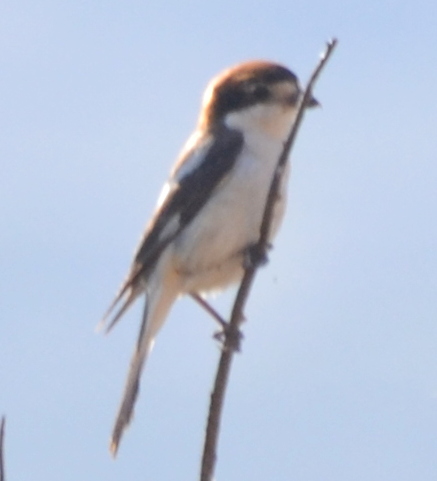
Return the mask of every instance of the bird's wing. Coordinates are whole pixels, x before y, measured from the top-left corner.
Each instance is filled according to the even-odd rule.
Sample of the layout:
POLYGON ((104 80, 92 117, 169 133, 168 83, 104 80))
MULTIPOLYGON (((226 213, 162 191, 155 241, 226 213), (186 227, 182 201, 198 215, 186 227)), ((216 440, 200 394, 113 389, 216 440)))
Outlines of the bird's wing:
POLYGON ((243 137, 241 133, 222 126, 217 132, 207 133, 194 145, 185 151, 177 163, 169 182, 166 194, 145 231, 138 248, 130 271, 120 290, 104 316, 103 324, 117 306, 122 303, 108 325, 107 332, 111 329, 135 300, 144 290, 140 281, 146 279, 154 267, 161 254, 168 245, 192 220, 209 200, 213 197, 215 188, 223 181, 234 165, 243 145, 243 137))

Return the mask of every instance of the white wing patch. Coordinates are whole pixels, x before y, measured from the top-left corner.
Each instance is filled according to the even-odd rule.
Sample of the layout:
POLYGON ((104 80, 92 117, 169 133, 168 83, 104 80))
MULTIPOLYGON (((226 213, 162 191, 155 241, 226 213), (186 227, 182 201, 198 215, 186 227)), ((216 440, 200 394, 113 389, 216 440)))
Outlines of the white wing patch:
POLYGON ((214 139, 212 135, 206 135, 202 132, 196 131, 188 140, 184 147, 174 168, 171 173, 171 179, 177 182, 194 172, 205 159, 206 155, 212 144, 214 139))
POLYGON ((169 218, 165 226, 160 233, 158 238, 158 242, 166 241, 166 240, 175 235, 180 227, 180 213, 176 213, 170 218, 169 218))
POLYGON ((177 185, 173 180, 169 180, 164 184, 157 201, 156 210, 159 210, 164 203, 168 196, 172 194, 176 187, 177 189, 177 185))

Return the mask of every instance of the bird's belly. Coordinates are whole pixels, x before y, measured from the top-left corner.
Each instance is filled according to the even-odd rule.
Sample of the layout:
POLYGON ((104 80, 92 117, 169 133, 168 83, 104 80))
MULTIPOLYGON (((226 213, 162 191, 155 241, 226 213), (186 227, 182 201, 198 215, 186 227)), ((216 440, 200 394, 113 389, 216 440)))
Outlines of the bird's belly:
MULTIPOLYGON (((275 164, 266 173, 266 166, 254 161, 242 162, 219 186, 209 202, 201 210, 193 221, 183 231, 174 244, 175 269, 183 279, 185 292, 218 290, 239 281, 243 274, 243 262, 247 247, 258 241, 266 200, 275 164)), ((271 231, 273 236, 279 226, 285 207, 285 192, 281 192, 275 207, 271 231)), ((284 190, 287 175, 284 176, 281 190, 284 190)))

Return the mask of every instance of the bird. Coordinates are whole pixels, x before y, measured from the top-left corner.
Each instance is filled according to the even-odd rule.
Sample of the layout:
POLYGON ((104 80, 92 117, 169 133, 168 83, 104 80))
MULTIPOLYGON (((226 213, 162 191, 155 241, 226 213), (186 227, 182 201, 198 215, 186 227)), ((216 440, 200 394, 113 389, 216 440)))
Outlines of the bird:
MULTIPOLYGON (((102 322, 108 332, 139 297, 145 296, 145 305, 138 337, 131 361, 124 392, 111 436, 110 451, 116 456, 123 433, 131 420, 138 395, 142 370, 154 343, 155 337, 166 319, 173 304, 179 297, 191 294, 201 296, 222 290, 242 279, 247 253, 258 240, 267 196, 278 161, 293 124, 303 92, 296 75, 284 65, 264 60, 242 62, 221 72, 210 81, 204 92, 197 126, 183 148, 161 192, 154 212, 141 238, 126 278, 104 316, 102 322)), ((275 201, 269 235, 269 242, 276 234, 285 212, 287 179, 289 174, 289 162, 282 173, 278 195, 275 201)), ((304 107, 315 107, 320 103, 311 95, 304 107)))

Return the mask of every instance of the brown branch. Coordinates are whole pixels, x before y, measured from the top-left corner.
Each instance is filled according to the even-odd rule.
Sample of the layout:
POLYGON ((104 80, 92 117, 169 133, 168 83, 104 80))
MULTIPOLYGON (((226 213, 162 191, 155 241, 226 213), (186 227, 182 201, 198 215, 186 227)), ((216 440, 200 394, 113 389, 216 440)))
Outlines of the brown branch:
POLYGON ((5 427, 5 416, 3 416, 1 420, 0 427, 0 481, 5 481, 6 479, 4 464, 4 449, 5 427))
POLYGON ((261 227, 259 240, 255 247, 258 262, 250 262, 245 267, 245 272, 236 297, 228 327, 225 331, 225 336, 222 350, 210 403, 201 468, 200 481, 212 481, 216 462, 218 437, 225 393, 234 353, 238 348, 240 337, 239 326, 244 318, 243 311, 249 295, 261 259, 265 259, 268 246, 268 241, 273 209, 277 195, 282 172, 286 164, 304 115, 305 107, 312 95, 313 87, 336 45, 338 40, 334 39, 327 43, 326 51, 322 55, 306 87, 298 108, 297 115, 278 162, 272 181, 267 199, 261 227))

